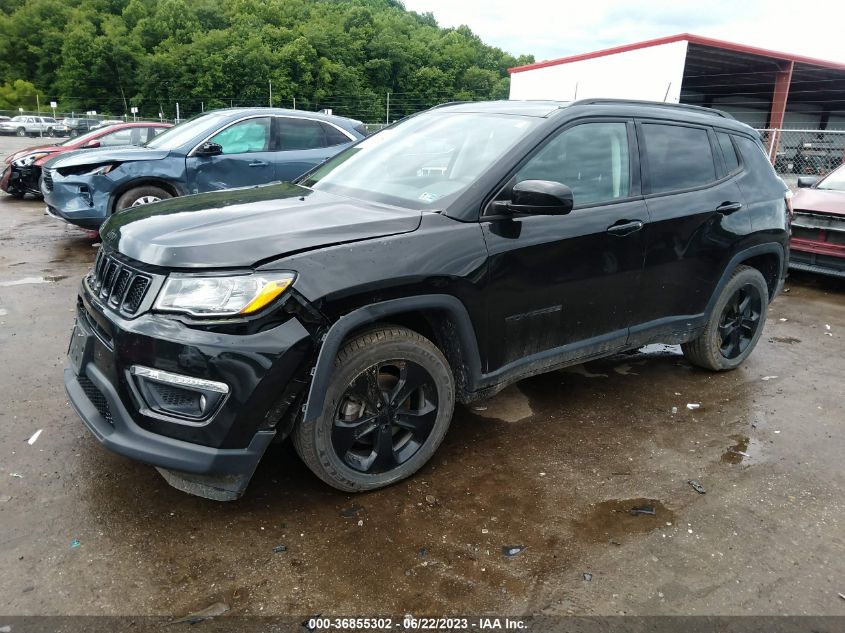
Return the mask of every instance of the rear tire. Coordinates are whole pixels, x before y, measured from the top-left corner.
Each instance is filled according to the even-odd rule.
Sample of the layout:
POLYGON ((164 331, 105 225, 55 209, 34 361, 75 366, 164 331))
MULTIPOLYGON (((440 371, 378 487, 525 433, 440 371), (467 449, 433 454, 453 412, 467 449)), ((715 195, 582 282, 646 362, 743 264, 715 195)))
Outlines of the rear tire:
POLYGON ((696 339, 681 345, 683 353, 689 362, 696 366, 715 371, 725 371, 734 369, 744 362, 756 345, 762 333, 768 310, 768 287, 762 274, 757 269, 747 266, 738 266, 722 290, 715 304, 703 333, 696 339))
POLYGON ((432 342, 412 330, 397 326, 386 326, 357 335, 343 347, 335 360, 333 376, 326 392, 324 410, 319 418, 308 422, 300 421, 293 432, 293 443, 302 460, 319 478, 334 488, 348 492, 372 490, 395 483, 415 473, 430 459, 444 438, 452 418, 455 399, 454 379, 447 360, 432 342))
POLYGON ((147 185, 133 188, 122 194, 118 199, 115 206, 115 211, 121 211, 130 207, 139 206, 162 200, 172 198, 170 193, 159 187, 147 185))

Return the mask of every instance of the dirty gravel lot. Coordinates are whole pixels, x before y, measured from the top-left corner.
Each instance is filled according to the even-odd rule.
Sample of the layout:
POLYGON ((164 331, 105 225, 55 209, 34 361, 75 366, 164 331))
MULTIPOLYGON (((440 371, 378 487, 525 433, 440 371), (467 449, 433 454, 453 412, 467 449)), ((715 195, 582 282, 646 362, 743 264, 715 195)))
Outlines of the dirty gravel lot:
MULTIPOLYGON (((307 471, 288 444, 277 445, 265 457, 245 498, 230 505, 194 498, 171 489, 153 469, 106 452, 90 436, 67 404, 61 379, 77 284, 94 259, 96 238, 44 216, 40 201, 0 198, 0 359, 0 614, 186 615, 223 600, 235 614, 449 614, 494 612, 512 614, 845 614, 845 498, 843 383, 845 379, 845 283, 795 274, 772 306, 762 342, 743 368, 720 376, 693 369, 672 349, 656 348, 526 380, 489 401, 458 409, 450 433, 433 461, 414 478, 382 491, 352 497, 327 488, 307 471), (653 506, 656 515, 630 515, 633 506, 653 506), (525 546, 517 556, 504 557, 503 546, 525 546), (697 479, 707 491, 700 495, 686 482, 697 479), (32 446, 25 441, 39 428, 44 430, 32 446)), ((0 139, 4 155, 18 139, 0 139)))

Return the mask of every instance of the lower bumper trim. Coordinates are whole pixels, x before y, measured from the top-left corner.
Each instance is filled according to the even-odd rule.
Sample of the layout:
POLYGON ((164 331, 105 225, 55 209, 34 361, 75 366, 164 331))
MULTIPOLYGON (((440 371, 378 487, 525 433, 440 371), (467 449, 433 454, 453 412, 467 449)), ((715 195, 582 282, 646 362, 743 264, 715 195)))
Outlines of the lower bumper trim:
POLYGON ((124 406, 114 387, 96 365, 88 362, 81 370, 107 401, 111 420, 107 421, 87 395, 74 370, 68 366, 64 371, 64 383, 70 402, 87 427, 102 445, 111 451, 171 472, 165 477, 171 485, 191 493, 206 496, 200 492, 205 485, 211 498, 231 500, 242 495, 260 460, 275 435, 275 430, 258 431, 247 448, 221 449, 191 443, 147 431, 136 424, 124 406), (190 486, 174 484, 177 479, 194 483, 190 486))

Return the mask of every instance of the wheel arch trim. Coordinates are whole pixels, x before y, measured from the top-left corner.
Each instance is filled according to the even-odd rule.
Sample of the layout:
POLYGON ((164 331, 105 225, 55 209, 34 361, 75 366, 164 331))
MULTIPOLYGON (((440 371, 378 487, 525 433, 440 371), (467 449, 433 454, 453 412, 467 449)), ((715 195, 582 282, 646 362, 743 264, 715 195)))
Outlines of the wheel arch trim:
MULTIPOLYGON (((756 245, 742 250, 735 254, 729 261, 712 293, 705 310, 705 314, 709 318, 721 292, 730 279, 737 267, 748 260, 761 255, 775 255, 779 263, 778 269, 780 272, 779 280, 783 280, 785 254, 783 246, 779 243, 773 242, 756 245)), ((776 296, 780 286, 780 282, 778 282, 777 287, 773 295, 769 300, 770 302, 776 296)))
POLYGON ((303 417, 304 421, 311 421, 320 416, 325 405, 325 397, 334 368, 334 361, 344 341, 349 334, 362 326, 382 320, 393 315, 436 309, 446 311, 453 320, 463 351, 464 363, 471 389, 480 383, 481 371, 481 361, 475 331, 466 308, 462 302, 454 296, 441 294, 432 294, 394 299, 361 307, 341 317, 330 327, 323 340, 313 372, 313 376, 304 408, 303 417))

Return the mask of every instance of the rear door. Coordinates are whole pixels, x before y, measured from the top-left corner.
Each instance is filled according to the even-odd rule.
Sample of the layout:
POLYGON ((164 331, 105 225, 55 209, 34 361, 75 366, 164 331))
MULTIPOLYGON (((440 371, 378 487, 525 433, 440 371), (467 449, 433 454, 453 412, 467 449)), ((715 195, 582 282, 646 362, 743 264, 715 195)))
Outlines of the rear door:
POLYGON ((208 139, 207 142, 220 144, 223 153, 215 156, 195 156, 192 152, 186 160, 188 174, 189 188, 193 193, 199 193, 230 188, 265 184, 274 181, 274 164, 276 152, 273 151, 272 118, 268 116, 258 116, 239 120, 228 125, 208 139))
POLYGON ((275 155, 275 180, 291 181, 328 159, 353 142, 345 132, 327 122, 295 117, 275 117, 278 140, 278 151, 275 155))
POLYGON ((710 127, 691 124, 643 120, 637 122, 643 177, 643 188, 650 219, 645 231, 645 262, 643 272, 641 297, 634 315, 632 334, 666 324, 667 331, 680 333, 685 328, 693 328, 684 317, 702 314, 728 261, 734 243, 750 231, 750 222, 742 194, 735 181, 736 171, 728 172, 717 137, 710 127))

